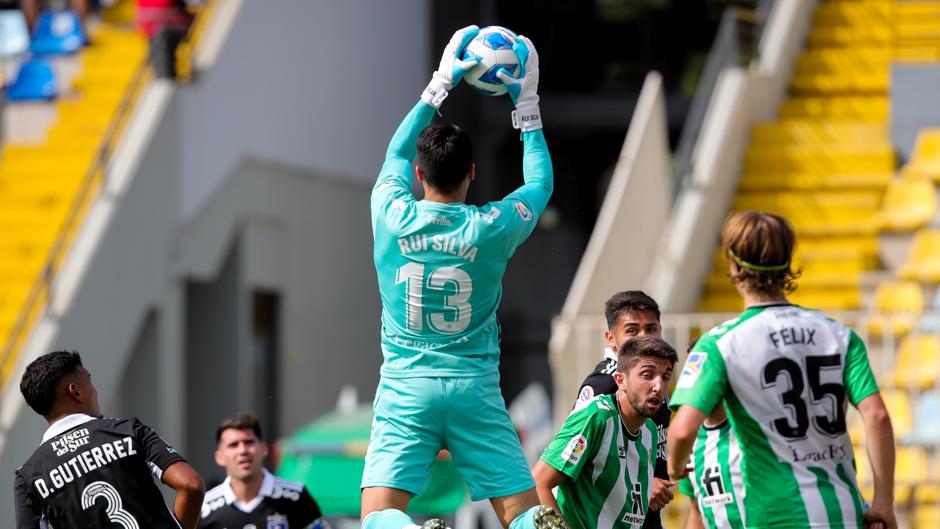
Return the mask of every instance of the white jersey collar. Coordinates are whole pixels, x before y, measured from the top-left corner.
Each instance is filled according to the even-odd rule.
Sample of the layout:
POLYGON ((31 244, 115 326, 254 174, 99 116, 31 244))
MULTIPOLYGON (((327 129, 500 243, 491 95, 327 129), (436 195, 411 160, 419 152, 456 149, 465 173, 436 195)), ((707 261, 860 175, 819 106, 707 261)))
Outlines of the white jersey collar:
POLYGON ((608 347, 604 349, 604 358, 609 360, 613 360, 616 361, 617 359, 617 353, 612 348, 608 347))
POLYGON ((56 421, 49 426, 42 437, 42 442, 44 443, 50 439, 80 425, 95 419, 96 418, 82 413, 74 413, 66 416, 56 421))
POLYGON ((239 501, 231 485, 231 480, 228 476, 223 482, 223 492, 226 504, 232 504, 241 511, 246 513, 250 513, 262 502, 265 497, 269 497, 273 494, 274 484, 274 476, 268 470, 263 468, 263 477, 261 486, 258 495, 250 501, 246 503, 239 501))

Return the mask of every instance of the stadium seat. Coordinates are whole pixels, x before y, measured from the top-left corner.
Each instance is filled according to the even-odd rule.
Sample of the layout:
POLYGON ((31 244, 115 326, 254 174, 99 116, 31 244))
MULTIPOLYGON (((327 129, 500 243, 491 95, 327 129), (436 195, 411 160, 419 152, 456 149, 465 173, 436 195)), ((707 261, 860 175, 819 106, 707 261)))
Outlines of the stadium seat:
POLYGON ((934 529, 940 527, 940 505, 920 504, 915 507, 913 512, 912 519, 913 522, 912 529, 934 529))
POLYGON ((30 42, 30 38, 25 18, 20 10, 2 10, 0 13, 0 59, 15 57, 26 52, 29 48, 30 42))
POLYGON ((54 71, 46 62, 40 59, 34 59, 21 64, 16 79, 7 89, 7 98, 11 101, 53 100, 58 94, 54 71))
POLYGON ((937 200, 935 187, 932 181, 922 178, 893 179, 887 187, 881 208, 874 218, 876 228, 885 231, 911 231, 924 226, 932 222, 937 214, 937 200))
MULTIPOLYGON (((912 418, 910 400, 906 391, 901 389, 882 389, 881 395, 891 416, 895 435, 896 438, 901 439, 908 435, 912 426, 912 418)), ((860 426, 863 433, 863 426, 860 426)))
POLYGON ((86 40, 78 13, 74 11, 48 11, 41 14, 36 23, 30 48, 31 52, 36 55, 72 54, 80 50, 84 45, 86 40))
POLYGON ((873 309, 875 313, 868 318, 867 323, 869 334, 874 337, 883 336, 888 329, 895 336, 903 336, 908 334, 917 322, 924 309, 923 287, 918 283, 913 281, 887 281, 878 285, 875 291, 873 309))
POLYGON ((940 336, 934 335, 920 335, 912 334, 903 338, 898 349, 894 372, 891 379, 895 387, 923 390, 934 387, 940 374, 940 336))
POLYGON ((902 173, 906 176, 917 176, 929 178, 935 181, 940 180, 940 128, 922 129, 917 137, 910 161, 902 168, 902 173))
POLYGON ((924 228, 915 233, 906 262, 898 270, 898 276, 903 279, 915 280, 927 283, 940 283, 940 229, 924 228))
POLYGON ((900 504, 908 504, 912 497, 912 488, 925 481, 929 478, 928 467, 928 459, 926 454, 922 449, 915 447, 898 447, 896 454, 896 468, 895 472, 896 490, 896 501, 900 504))
POLYGON ((904 440, 915 444, 933 447, 940 445, 940 390, 932 390, 923 393, 919 396, 913 422, 913 426, 909 434, 904 440))
POLYGON ((840 95, 842 96, 793 97, 783 103, 780 110, 780 119, 802 119, 809 118, 829 120, 833 119, 869 122, 885 126, 889 112, 889 99, 883 95, 853 96, 840 95))

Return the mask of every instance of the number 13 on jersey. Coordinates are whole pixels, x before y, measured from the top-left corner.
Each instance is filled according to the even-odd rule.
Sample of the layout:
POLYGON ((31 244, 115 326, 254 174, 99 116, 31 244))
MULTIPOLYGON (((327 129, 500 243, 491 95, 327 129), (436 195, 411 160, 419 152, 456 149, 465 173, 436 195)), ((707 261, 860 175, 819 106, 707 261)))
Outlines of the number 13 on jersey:
POLYGON ((396 270, 396 285, 405 283, 405 323, 408 330, 419 333, 424 332, 426 323, 433 331, 442 334, 457 334, 464 331, 469 326, 472 314, 472 308, 469 302, 472 291, 472 281, 468 273, 457 267, 446 266, 433 269, 425 276, 425 265, 420 263, 409 263, 396 270), (425 308, 430 305, 426 303, 425 296, 443 295, 443 311, 425 314, 425 308))

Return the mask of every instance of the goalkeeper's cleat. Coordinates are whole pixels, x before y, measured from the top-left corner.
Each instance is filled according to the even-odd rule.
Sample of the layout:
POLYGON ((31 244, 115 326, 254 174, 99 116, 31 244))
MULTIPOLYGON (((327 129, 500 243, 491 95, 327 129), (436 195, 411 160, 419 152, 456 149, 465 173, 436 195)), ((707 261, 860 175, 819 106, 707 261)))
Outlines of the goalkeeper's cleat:
POLYGON ((443 519, 439 518, 431 518, 424 522, 421 529, 450 529, 446 524, 443 519))
POLYGON ((540 505, 536 511, 533 518, 533 522, 536 529, 566 529, 565 523, 561 515, 552 507, 544 505, 540 505))

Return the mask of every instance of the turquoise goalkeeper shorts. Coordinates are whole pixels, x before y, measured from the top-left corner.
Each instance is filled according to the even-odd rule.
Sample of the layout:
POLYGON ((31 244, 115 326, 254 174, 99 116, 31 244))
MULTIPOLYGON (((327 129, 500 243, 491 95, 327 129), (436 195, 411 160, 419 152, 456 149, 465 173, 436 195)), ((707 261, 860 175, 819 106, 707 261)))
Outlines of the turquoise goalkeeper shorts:
POLYGON ((478 377, 380 379, 373 406, 374 417, 361 487, 387 487, 404 490, 418 495, 425 489, 435 457, 441 449, 449 450, 454 464, 467 485, 473 501, 507 496, 528 490, 535 486, 517 434, 512 424, 500 391, 498 374, 478 377))

